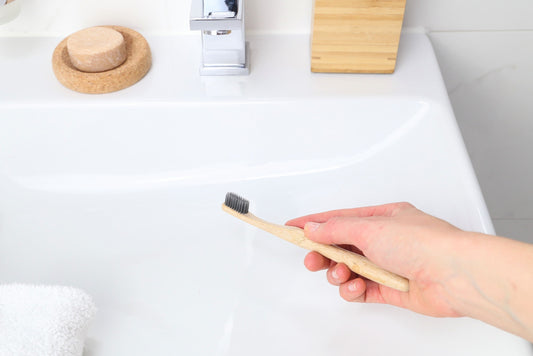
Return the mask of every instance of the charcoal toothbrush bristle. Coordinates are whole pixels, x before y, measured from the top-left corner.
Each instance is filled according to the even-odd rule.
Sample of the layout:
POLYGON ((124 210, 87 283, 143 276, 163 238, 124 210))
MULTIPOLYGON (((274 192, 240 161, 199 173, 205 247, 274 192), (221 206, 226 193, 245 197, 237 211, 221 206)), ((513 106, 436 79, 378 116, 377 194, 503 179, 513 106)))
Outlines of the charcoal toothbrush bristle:
POLYGON ((234 193, 231 193, 231 192, 226 194, 225 203, 225 205, 241 214, 247 214, 249 209, 249 201, 245 199, 234 193))

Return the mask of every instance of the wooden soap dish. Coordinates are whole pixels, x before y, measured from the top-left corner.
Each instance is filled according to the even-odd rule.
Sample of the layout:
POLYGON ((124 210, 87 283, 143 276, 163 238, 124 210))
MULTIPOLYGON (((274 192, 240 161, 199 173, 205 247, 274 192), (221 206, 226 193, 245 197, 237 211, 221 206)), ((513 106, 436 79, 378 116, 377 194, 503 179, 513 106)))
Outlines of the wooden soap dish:
POLYGON ((128 87, 134 84, 144 77, 151 67, 151 54, 149 46, 145 38, 137 32, 129 28, 118 26, 102 26, 116 30, 122 34, 126 44, 127 58, 122 64, 115 68, 102 72, 93 73, 80 71, 71 63, 67 47, 67 43, 68 37, 63 40, 56 48, 53 53, 52 62, 54 74, 61 84, 68 88, 82 93, 99 94, 117 91, 128 87))

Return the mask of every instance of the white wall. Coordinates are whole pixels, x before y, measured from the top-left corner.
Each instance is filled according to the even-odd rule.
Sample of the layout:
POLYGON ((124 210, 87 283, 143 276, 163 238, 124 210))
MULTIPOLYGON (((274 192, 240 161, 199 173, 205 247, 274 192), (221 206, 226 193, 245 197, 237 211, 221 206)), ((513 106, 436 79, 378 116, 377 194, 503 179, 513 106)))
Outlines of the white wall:
MULTIPOLYGON (((404 27, 422 27, 427 29, 436 51, 454 109, 498 233, 507 236, 533 242, 533 167, 533 0, 408 0, 404 27)), ((131 27, 146 34, 188 32, 189 0, 16 0, 22 2, 23 9, 18 19, 0 27, 0 35, 49 35, 64 36, 81 28, 101 24, 116 24, 131 27)), ((308 32, 311 24, 312 0, 246 0, 247 12, 247 27, 249 32, 308 32)))
POLYGON ((533 21, 533 2, 524 0, 488 1, 463 1, 407 0, 409 4, 405 24, 410 25, 422 25, 428 30, 438 58, 452 104, 498 234, 533 243, 533 21))
MULTIPOLYGON (((128 26, 148 33, 183 32, 188 30, 188 19, 190 0, 16 0, 21 2, 23 7, 21 16, 13 22, 0 27, 0 33, 30 33, 62 35, 86 26, 101 24, 114 24, 128 26)), ((531 0, 407 0, 405 27, 424 27, 431 31, 489 31, 532 30, 533 4, 531 0)), ((308 32, 310 27, 313 0, 246 0, 248 27, 250 31, 308 32)))

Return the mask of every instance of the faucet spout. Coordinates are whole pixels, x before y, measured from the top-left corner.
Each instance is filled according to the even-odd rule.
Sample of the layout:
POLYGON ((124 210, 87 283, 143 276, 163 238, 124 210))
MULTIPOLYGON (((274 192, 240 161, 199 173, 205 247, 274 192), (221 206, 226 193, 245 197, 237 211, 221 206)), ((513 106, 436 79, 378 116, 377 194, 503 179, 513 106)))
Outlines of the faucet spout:
POLYGON ((200 69, 200 75, 245 75, 249 74, 249 69, 246 43, 245 38, 244 15, 244 0, 192 0, 190 19, 190 26, 191 30, 200 30, 202 38, 202 61, 200 69))

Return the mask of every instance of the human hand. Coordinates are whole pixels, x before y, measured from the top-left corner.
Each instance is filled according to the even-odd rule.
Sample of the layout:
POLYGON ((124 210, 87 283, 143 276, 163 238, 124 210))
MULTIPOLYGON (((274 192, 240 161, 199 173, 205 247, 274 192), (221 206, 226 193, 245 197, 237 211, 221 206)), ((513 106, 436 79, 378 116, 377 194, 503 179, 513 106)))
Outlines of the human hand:
POLYGON ((370 207, 331 211, 302 217, 289 221, 285 224, 302 228, 309 239, 326 244, 334 244, 364 255, 378 266, 410 279, 410 292, 401 292, 379 284, 354 274, 343 264, 338 264, 315 252, 310 252, 306 257, 304 263, 309 270, 314 271, 328 269, 327 278, 330 283, 339 287, 341 297, 348 301, 374 303, 385 303, 409 309, 426 315, 446 317, 463 315, 454 307, 453 298, 449 295, 448 285, 457 277, 459 266, 454 254, 466 240, 463 231, 444 221, 424 213, 408 203, 396 203, 370 207))

